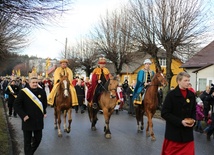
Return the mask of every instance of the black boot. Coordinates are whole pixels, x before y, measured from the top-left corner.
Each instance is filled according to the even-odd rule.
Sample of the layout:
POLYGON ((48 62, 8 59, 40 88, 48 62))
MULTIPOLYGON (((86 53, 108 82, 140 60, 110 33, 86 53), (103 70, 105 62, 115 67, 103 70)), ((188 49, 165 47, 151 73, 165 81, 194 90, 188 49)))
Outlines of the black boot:
POLYGON ((202 127, 199 127, 199 132, 202 133, 203 133, 203 131, 202 127))
POLYGON ((195 126, 195 131, 198 132, 199 132, 198 126, 195 126))
POLYGON ((207 141, 210 141, 211 139, 211 137, 210 139, 211 135, 207 134, 207 141))

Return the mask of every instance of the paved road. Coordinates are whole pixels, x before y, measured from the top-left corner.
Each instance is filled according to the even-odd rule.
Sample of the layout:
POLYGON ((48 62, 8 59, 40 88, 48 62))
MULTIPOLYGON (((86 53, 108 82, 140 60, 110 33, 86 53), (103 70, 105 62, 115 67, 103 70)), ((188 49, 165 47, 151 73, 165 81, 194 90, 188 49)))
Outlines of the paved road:
MULTIPOLYGON (((114 113, 111 118, 110 125, 112 135, 112 139, 105 139, 103 129, 104 123, 103 114, 98 114, 99 119, 97 125, 97 131, 91 131, 87 112, 83 114, 75 113, 74 109, 72 115, 73 119, 71 133, 69 134, 63 132, 63 137, 59 138, 57 135, 57 130, 54 129, 53 108, 48 107, 47 110, 48 115, 45 121, 45 127, 43 131, 43 138, 41 143, 35 155, 72 155, 137 155, 160 155, 164 136, 165 121, 157 119, 153 119, 154 125, 154 130, 157 140, 153 142, 150 138, 146 137, 145 132, 137 133, 136 122, 134 117, 127 114, 127 111, 120 111, 118 115, 114 113)), ((214 138, 209 142, 206 141, 206 137, 204 134, 196 133, 195 134, 196 155, 209 155, 213 154, 214 142, 214 138)), ((20 118, 13 118, 13 117, 9 119, 13 125, 17 133, 16 138, 19 142, 21 151, 20 155, 24 154, 23 153, 23 140, 21 128, 21 122, 20 118)), ((146 117, 143 119, 146 120, 146 117)))

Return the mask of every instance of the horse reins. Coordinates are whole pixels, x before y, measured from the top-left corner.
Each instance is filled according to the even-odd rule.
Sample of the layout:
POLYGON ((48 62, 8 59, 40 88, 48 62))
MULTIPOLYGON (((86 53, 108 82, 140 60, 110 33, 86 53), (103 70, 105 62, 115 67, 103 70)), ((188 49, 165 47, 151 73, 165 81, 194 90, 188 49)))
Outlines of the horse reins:
POLYGON ((116 96, 117 95, 112 95, 112 91, 111 93, 112 90, 118 91, 117 90, 116 88, 108 90, 101 84, 100 84, 102 88, 106 91, 110 93, 110 98, 115 98, 116 96))

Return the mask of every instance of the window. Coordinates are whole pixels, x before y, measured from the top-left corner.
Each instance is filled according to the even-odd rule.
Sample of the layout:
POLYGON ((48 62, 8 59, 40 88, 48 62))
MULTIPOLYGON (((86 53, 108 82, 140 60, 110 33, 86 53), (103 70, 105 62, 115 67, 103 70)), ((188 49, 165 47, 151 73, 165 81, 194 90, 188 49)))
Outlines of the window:
POLYGON ((159 62, 161 67, 166 67, 166 59, 164 58, 159 58, 159 62))
POLYGON ((124 76, 124 81, 127 79, 129 82, 129 76, 127 75, 124 76))
POLYGON ((199 83, 198 90, 200 91, 204 91, 206 88, 207 79, 205 78, 199 78, 199 83))

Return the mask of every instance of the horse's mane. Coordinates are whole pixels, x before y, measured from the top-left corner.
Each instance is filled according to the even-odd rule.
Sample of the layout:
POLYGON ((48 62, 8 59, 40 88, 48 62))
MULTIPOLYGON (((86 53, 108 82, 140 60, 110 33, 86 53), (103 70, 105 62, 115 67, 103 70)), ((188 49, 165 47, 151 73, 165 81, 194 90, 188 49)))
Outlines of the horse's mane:
MULTIPOLYGON (((109 78, 104 85, 105 90, 108 90, 108 87, 111 79, 109 78)), ((117 80, 117 77, 113 77, 112 80, 117 80)))
POLYGON ((104 85, 104 89, 107 90, 108 90, 108 86, 110 82, 110 79, 108 79, 104 85))

